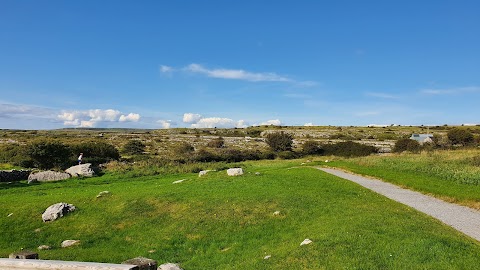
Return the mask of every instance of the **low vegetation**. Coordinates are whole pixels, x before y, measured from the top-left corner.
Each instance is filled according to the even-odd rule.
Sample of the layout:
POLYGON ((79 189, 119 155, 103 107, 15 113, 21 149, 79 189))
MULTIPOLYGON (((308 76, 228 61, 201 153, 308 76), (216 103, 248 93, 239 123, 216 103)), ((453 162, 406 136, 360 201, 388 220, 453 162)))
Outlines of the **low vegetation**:
POLYGON ((381 156, 372 156, 341 160, 330 164, 330 165, 341 167, 360 174, 375 176, 398 185, 407 187, 411 189, 436 196, 443 199, 480 209, 480 149, 471 149, 469 150, 458 150, 426 151, 419 154, 409 153, 381 156))
MULTIPOLYGON (((38 251, 41 259, 74 260, 119 263, 132 257, 143 256, 162 262, 177 262, 185 269, 438 269, 475 269, 480 263, 480 244, 437 221, 400 204, 396 203, 347 181, 301 165, 306 160, 268 161, 223 164, 224 169, 230 166, 242 166, 247 174, 237 177, 227 177, 225 171, 221 168, 202 177, 189 173, 143 176, 127 175, 110 170, 102 177, 32 185, 21 183, 13 185, 1 184, 4 188, 0 190, 0 257, 6 257, 9 253, 23 249, 35 250, 39 245, 50 245, 53 249, 38 251), (68 202, 78 207, 76 211, 56 221, 43 223, 40 216, 47 206, 58 202, 68 202), (80 246, 63 249, 58 246, 65 239, 81 239, 80 246), (109 196, 97 198, 97 194, 106 190, 111 191, 109 196), (304 246, 299 245, 307 237, 314 242, 304 246), (185 181, 178 184, 172 183, 181 179, 185 181)), ((309 165, 319 165, 314 159, 309 165)), ((139 171, 132 167, 132 173, 139 171)))

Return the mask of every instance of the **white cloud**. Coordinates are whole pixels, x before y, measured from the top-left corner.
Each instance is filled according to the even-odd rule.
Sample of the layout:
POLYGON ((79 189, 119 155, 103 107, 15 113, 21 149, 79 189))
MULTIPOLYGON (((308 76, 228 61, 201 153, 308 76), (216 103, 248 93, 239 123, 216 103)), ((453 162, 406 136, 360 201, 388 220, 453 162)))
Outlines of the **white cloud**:
POLYGON ((315 125, 311 122, 307 123, 305 123, 304 126, 310 127, 315 125))
POLYGON ((269 120, 265 122, 260 123, 260 125, 269 125, 280 126, 282 124, 280 120, 279 119, 275 119, 273 120, 269 120))
POLYGON ((271 72, 265 73, 255 73, 239 69, 208 69, 203 66, 199 64, 192 63, 184 68, 186 71, 205 75, 209 77, 215 78, 230 79, 243 80, 257 82, 263 81, 286 82, 291 82, 292 80, 286 77, 271 72))
POLYGON ((373 97, 388 99, 396 99, 400 98, 398 96, 387 93, 371 92, 366 92, 365 95, 373 97))
POLYGON ((190 113, 184 113, 183 118, 183 122, 188 123, 196 123, 202 119, 202 115, 198 114, 190 113))
POLYGON ((480 87, 476 86, 471 86, 469 87, 460 87, 456 88, 440 89, 424 89, 420 90, 420 93, 430 95, 449 95, 458 94, 471 93, 475 93, 480 92, 480 87))
POLYGON ((237 123, 233 120, 228 118, 212 117, 208 118, 203 118, 194 124, 191 125, 192 128, 215 128, 213 127, 222 128, 228 128, 235 127, 237 123))
POLYGON ((117 110, 109 109, 105 110, 99 109, 90 109, 92 110, 78 111, 63 111, 57 115, 57 119, 62 120, 65 126, 84 127, 95 127, 101 123, 110 122, 136 122, 140 119, 141 115, 134 113, 130 113, 126 115, 117 110))
POLYGON ((126 115, 121 115, 119 119, 120 122, 138 122, 140 118, 140 114, 130 113, 129 114, 125 116, 126 115))
POLYGON ((35 106, 30 105, 16 104, 0 104, 0 118, 9 118, 22 117, 37 118, 41 117, 44 118, 48 118, 53 117, 54 113, 52 109, 35 106))
POLYGON ((161 128, 166 129, 172 128, 171 127, 176 125, 176 123, 171 120, 158 120, 157 123, 161 125, 161 128))
POLYGON ((168 73, 174 71, 174 69, 172 67, 164 65, 161 65, 160 68, 160 72, 164 73, 168 73))
POLYGON ((237 121, 237 122, 235 127, 240 128, 245 128, 249 126, 249 124, 244 120, 241 120, 237 121))

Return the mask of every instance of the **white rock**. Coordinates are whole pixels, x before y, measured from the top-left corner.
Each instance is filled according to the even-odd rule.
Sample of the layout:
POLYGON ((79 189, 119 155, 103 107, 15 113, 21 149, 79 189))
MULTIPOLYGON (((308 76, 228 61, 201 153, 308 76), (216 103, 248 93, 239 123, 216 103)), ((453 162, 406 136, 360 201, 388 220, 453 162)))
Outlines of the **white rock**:
POLYGON ((103 191, 99 193, 96 197, 97 198, 103 197, 109 195, 110 195, 112 194, 108 191, 103 191))
POLYGON ((330 160, 325 160, 325 163, 328 163, 329 161, 330 160))
POLYGON ((165 263, 167 264, 163 264, 159 266, 157 270, 184 270, 177 265, 178 264, 171 263, 165 263))
POLYGON ((74 166, 71 167, 66 170, 66 173, 70 174, 73 177, 83 176, 86 177, 92 177, 94 174, 94 172, 91 167, 91 163, 84 163, 86 164, 82 164, 74 166))
POLYGON ((272 214, 276 216, 279 215, 280 215, 280 211, 276 211, 272 214))
POLYGON ((256 175, 258 176, 262 174, 259 172, 255 172, 255 176, 256 175))
POLYGON ((64 216, 67 213, 75 211, 76 207, 73 205, 66 203, 62 202, 49 206, 42 215, 42 219, 44 222, 56 220, 57 219, 64 216))
POLYGON ((47 245, 42 245, 37 248, 40 250, 47 250, 51 249, 51 247, 47 245))
POLYGON ((230 176, 236 176, 243 175, 243 169, 241 168, 231 168, 227 170, 227 175, 230 176))
POLYGON ((313 241, 309 239, 305 239, 300 245, 300 246, 305 245, 311 244, 313 241))
POLYGON ((75 245, 79 245, 81 241, 79 240, 66 240, 61 243, 61 247, 64 248, 70 247, 75 245))
POLYGON ((183 179, 175 181, 174 180, 173 184, 176 184, 184 182, 186 179, 183 179))
POLYGON ((270 256, 272 255, 267 255, 263 258, 266 260, 272 257, 270 256))
POLYGON ((13 213, 11 213, 6 216, 9 217, 13 215, 13 213))
POLYGON ((200 177, 205 175, 212 170, 203 170, 201 171, 200 171, 198 176, 200 177))

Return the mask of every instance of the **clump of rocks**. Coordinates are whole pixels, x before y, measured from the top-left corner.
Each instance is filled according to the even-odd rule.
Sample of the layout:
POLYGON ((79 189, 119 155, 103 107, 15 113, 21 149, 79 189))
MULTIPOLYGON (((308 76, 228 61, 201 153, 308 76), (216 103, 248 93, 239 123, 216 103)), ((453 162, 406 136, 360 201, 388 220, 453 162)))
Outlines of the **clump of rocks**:
POLYGON ((31 172, 30 170, 0 170, 0 182, 12 182, 16 181, 27 180, 31 172))

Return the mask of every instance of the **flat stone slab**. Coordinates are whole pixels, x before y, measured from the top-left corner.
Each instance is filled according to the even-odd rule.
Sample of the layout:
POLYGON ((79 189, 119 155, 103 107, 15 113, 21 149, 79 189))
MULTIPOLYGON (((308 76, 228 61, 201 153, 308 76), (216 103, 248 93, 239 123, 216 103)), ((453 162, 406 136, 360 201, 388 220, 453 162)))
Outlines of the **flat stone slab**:
POLYGON ((417 210, 433 217, 461 232, 479 241, 480 241, 480 211, 467 207, 443 201, 439 199, 411 190, 401 188, 393 184, 370 178, 364 177, 336 169, 328 168, 317 168, 327 173, 349 180, 391 199, 411 207, 417 210))
POLYGON ((0 258, 0 269, 3 270, 11 269, 18 270, 33 270, 31 269, 40 270, 61 270, 59 269, 66 270, 131 270, 139 270, 138 266, 134 265, 122 264, 110 264, 104 263, 84 262, 68 261, 46 260, 17 259, 6 259, 0 258))

